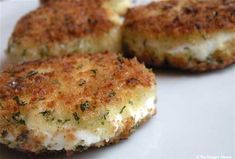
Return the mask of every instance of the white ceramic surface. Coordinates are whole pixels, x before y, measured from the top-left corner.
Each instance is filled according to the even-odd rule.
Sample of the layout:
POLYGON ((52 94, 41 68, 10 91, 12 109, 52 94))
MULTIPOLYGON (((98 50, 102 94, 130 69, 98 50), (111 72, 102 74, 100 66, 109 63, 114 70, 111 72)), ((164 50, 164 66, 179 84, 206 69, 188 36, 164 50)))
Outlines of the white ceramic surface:
MULTIPOLYGON (((171 71, 157 71, 158 83, 158 114, 142 127, 127 140, 123 141, 119 144, 99 149, 92 149, 80 154, 76 154, 68 158, 77 159, 232 159, 235 150, 234 145, 235 141, 234 136, 235 129, 234 122, 235 92, 235 66, 231 66, 223 70, 197 75, 182 73, 175 73, 171 71)), ((4 51, 7 45, 7 40, 11 33, 15 24, 20 17, 29 11, 33 9, 38 5, 37 1, 31 0, 6 0, 0 2, 0 68, 6 65, 7 61, 4 51)), ((62 159, 66 158, 64 154, 48 155, 37 157, 28 157, 28 155, 8 149, 0 145, 0 159, 21 159, 34 158, 57 159, 62 159)))

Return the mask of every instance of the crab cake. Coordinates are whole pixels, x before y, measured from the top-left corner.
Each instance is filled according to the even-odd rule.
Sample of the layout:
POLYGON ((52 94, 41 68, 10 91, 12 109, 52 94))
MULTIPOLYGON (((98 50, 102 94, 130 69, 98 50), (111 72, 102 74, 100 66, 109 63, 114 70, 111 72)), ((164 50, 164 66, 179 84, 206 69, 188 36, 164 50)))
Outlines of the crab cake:
POLYGON ((155 103, 156 99, 155 95, 156 91, 155 76, 151 71, 147 69, 135 59, 128 60, 118 55, 111 53, 98 53, 96 54, 84 54, 68 55, 25 63, 18 65, 3 72, 0 76, 0 143, 7 145, 9 147, 28 152, 39 153, 47 151, 59 151, 64 150, 68 152, 73 151, 81 151, 91 147, 98 147, 117 142, 128 137, 137 127, 141 123, 146 121, 155 114, 155 103))
MULTIPOLYGON (((129 7, 131 7, 132 1, 133 0, 96 0, 95 4, 96 3, 99 3, 103 5, 104 8, 109 9, 110 9, 115 12, 121 15, 122 15, 126 12, 129 7)), ((64 0, 40 0, 41 4, 44 5, 52 2, 52 3, 56 1, 66 1, 64 0)), ((74 1, 80 1, 78 0, 71 0, 74 1)), ((84 0, 86 1, 88 0, 84 0)))
POLYGON ((50 56, 62 55, 64 53, 81 53, 88 52, 93 53, 106 50, 114 52, 120 52, 121 48, 121 39, 120 28, 121 20, 118 15, 110 11, 100 7, 99 3, 95 3, 95 0, 82 1, 67 0, 69 1, 57 1, 44 5, 29 13, 19 20, 9 41, 7 52, 12 59, 17 62, 33 60, 50 56))
POLYGON ((123 39, 124 47, 129 55, 136 55, 140 61, 143 61, 150 66, 162 67, 167 65, 173 67, 185 70, 196 71, 205 71, 222 68, 235 62, 235 0, 209 0, 205 1, 199 0, 192 0, 180 1, 170 0, 168 1, 156 2, 148 5, 135 8, 130 10, 127 14, 124 26, 124 35, 123 39))

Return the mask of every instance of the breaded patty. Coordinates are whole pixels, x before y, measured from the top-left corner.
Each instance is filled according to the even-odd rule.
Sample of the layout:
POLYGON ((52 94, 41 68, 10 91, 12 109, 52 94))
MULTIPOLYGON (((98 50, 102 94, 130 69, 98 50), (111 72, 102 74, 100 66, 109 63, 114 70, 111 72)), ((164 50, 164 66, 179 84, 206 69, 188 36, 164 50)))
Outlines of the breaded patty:
POLYGON ((155 76, 152 71, 147 69, 135 59, 129 60, 113 53, 98 53, 96 54, 83 54, 69 55, 24 63, 13 67, 6 70, 0 74, 0 143, 7 145, 8 147, 28 152, 39 153, 47 151, 81 151, 91 147, 98 147, 117 142, 121 139, 127 138, 134 129, 140 124, 148 119, 155 114, 156 90, 156 83, 155 76))
POLYGON ((68 0, 64 1, 57 1, 44 5, 22 17, 18 22, 9 41, 7 52, 14 61, 26 61, 52 56, 61 55, 65 53, 80 53, 89 52, 93 53, 106 50, 114 52, 120 52, 121 48, 121 41, 120 28, 121 20, 118 15, 102 7, 94 0, 85 0, 87 1, 79 0, 78 1, 72 0, 68 0))
MULTIPOLYGON (((115 12, 121 15, 125 14, 128 8, 131 7, 132 1, 133 0, 96 0, 95 4, 96 3, 100 3, 104 7, 107 9, 110 9, 115 12)), ((50 3, 52 3, 56 1, 80 1, 78 0, 40 0, 40 3, 43 5, 50 3)), ((86 1, 88 0, 84 0, 82 1, 86 1)))
POLYGON ((126 20, 124 26, 124 36, 123 34, 124 47, 130 55, 135 55, 142 61, 151 66, 161 67, 168 66, 193 71, 206 71, 208 70, 222 68, 235 62, 235 0, 209 0, 205 1, 199 0, 183 0, 179 1, 173 0, 157 2, 148 5, 139 7, 129 10, 126 16, 126 20))

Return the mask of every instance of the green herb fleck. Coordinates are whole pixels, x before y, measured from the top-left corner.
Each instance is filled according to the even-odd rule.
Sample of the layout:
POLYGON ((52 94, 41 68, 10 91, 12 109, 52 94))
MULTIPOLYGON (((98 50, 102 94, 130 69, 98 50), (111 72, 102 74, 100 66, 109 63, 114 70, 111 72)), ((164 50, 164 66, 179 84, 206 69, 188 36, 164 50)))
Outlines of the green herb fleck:
POLYGON ((21 112, 16 112, 18 113, 14 113, 12 117, 12 120, 13 118, 14 122, 17 122, 19 124, 25 125, 25 121, 21 118, 20 113, 21 112))
POLYGON ((110 92, 108 96, 110 97, 114 97, 116 94, 117 93, 113 91, 111 92, 110 92))
POLYGON ((127 102, 131 105, 135 104, 133 102, 133 101, 132 102, 131 100, 127 102))
POLYGON ((80 104, 80 108, 83 112, 88 109, 90 105, 88 101, 87 101, 84 103, 80 104))
POLYGON ((79 82, 79 86, 82 86, 87 83, 86 82, 84 79, 80 79, 79 82))
POLYGON ((28 78, 29 78, 39 73, 36 71, 31 70, 33 71, 28 72, 26 76, 28 78))
POLYGON ((0 109, 4 108, 3 107, 3 105, 0 99, 0 109))
POLYGON ((137 124, 135 124, 132 128, 133 130, 137 129, 140 125, 138 122, 137 124))
POLYGON ((120 112, 120 114, 122 114, 124 110, 126 107, 127 106, 123 106, 120 112))
POLYGON ((58 119, 57 122, 60 123, 64 124, 70 121, 70 119, 66 119, 64 120, 58 119))
POLYGON ((51 115, 51 111, 43 111, 45 112, 40 112, 40 114, 44 115, 42 116, 47 116, 51 115))
POLYGON ((54 79, 56 80, 52 80, 52 84, 59 85, 60 85, 62 84, 58 81, 60 80, 54 79))
POLYGON ((109 116, 109 112, 107 112, 104 114, 104 118, 106 121, 108 114, 109 116))
POLYGON ((79 114, 75 112, 74 114, 73 112, 73 116, 75 120, 79 123, 80 119, 79 114))
POLYGON ((46 45, 44 45, 41 49, 41 50, 40 54, 42 58, 50 56, 49 55, 49 47, 46 45))
POLYGON ((95 75, 96 75, 97 71, 97 69, 91 69, 90 71, 95 75))
POLYGON ((21 54, 22 57, 25 57, 27 55, 27 51, 28 50, 24 49, 21 54))
POLYGON ((101 124, 104 125, 104 121, 102 121, 101 124))
POLYGON ((69 119, 65 119, 63 123, 63 124, 69 122, 71 120, 69 119))
POLYGON ((81 65, 78 65, 76 69, 82 69, 83 68, 83 64, 79 64, 81 65))
POLYGON ((120 63, 123 63, 124 61, 124 57, 120 56, 118 56, 117 59, 120 63))
POLYGON ((82 152, 88 149, 88 147, 78 145, 77 147, 76 145, 76 151, 82 152))
POLYGON ((16 96, 12 99, 15 100, 17 104, 21 106, 25 106, 27 103, 21 100, 20 99, 18 96, 16 96))
POLYGON ((46 99, 46 97, 40 97, 39 96, 38 101, 42 101, 46 99))
POLYGON ((49 111, 47 110, 39 113, 44 117, 45 117, 45 118, 48 122, 49 120, 53 121, 54 119, 52 112, 53 111, 49 111))

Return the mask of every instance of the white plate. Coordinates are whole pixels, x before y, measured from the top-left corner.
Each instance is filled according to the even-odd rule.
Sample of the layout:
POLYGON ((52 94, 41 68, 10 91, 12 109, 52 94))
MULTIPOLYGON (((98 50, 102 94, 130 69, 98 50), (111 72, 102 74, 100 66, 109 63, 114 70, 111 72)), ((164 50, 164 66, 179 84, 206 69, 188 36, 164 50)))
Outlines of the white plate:
MULTIPOLYGON (((168 72, 158 72, 158 114, 142 127, 127 140, 123 141, 119 144, 99 149, 92 149, 80 154, 75 154, 71 159, 162 159, 231 159, 234 154, 234 121, 235 91, 235 67, 231 66, 223 70, 197 75, 168 72)), ((0 2, 0 67, 7 62, 4 52, 7 45, 7 40, 11 33, 15 24, 20 17, 29 11, 33 9, 38 5, 37 1, 29 0, 9 0, 0 2)), ((25 154, 10 150, 0 145, 0 159, 25 159, 29 157, 25 154)), ((54 158, 61 159, 66 158, 64 154, 56 154, 58 155, 41 156, 40 158, 54 158)))

